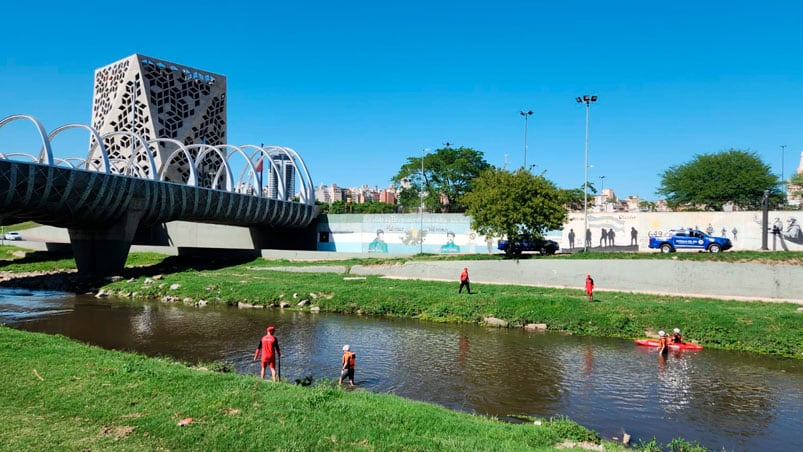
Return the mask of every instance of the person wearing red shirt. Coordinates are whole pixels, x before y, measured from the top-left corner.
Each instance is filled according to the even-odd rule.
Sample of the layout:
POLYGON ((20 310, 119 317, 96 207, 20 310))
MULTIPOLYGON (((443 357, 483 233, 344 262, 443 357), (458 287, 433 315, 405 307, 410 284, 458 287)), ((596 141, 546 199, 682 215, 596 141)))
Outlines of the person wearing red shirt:
POLYGON ((585 283, 585 291, 588 297, 588 302, 593 302, 593 298, 594 282, 590 275, 591 274, 588 274, 585 283))
POLYGON ((274 334, 275 329, 272 325, 267 328, 267 334, 262 337, 256 349, 255 354, 253 359, 256 360, 260 353, 260 350, 262 352, 261 365, 261 378, 264 379, 265 375, 266 366, 270 368, 272 381, 277 381, 276 368, 276 356, 281 357, 281 353, 277 339, 274 334))
POLYGON ((467 290, 468 294, 471 294, 468 270, 466 266, 461 273, 460 276, 460 282, 459 293, 463 293, 462 292, 464 286, 467 290))

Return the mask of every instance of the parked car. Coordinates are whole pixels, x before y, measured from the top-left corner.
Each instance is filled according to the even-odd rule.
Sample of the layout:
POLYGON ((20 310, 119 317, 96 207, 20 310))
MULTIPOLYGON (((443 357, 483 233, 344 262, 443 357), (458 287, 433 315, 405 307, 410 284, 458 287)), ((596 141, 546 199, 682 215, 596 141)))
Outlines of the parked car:
POLYGON ((519 254, 525 251, 536 251, 543 255, 554 255, 560 248, 557 242, 552 240, 536 238, 531 240, 521 240, 514 243, 512 247, 510 245, 508 240, 499 240, 497 248, 509 254, 519 254))
POLYGON ((722 237, 717 237, 709 235, 702 231, 694 229, 684 229, 680 230, 671 230, 669 235, 662 237, 650 236, 649 248, 658 249, 663 253, 669 253, 674 252, 678 249, 693 249, 706 251, 716 253, 730 249, 733 245, 730 239, 722 237))
POLYGON ((4 233, 3 238, 6 240, 15 241, 22 240, 21 236, 19 232, 8 232, 4 233))

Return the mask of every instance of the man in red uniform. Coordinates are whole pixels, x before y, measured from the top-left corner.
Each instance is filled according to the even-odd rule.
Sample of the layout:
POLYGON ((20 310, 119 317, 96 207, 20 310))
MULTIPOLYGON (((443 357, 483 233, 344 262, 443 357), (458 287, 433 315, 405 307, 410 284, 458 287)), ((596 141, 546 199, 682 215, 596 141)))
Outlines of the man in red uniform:
POLYGON ((466 287, 468 293, 471 294, 469 278, 468 271, 467 267, 465 268, 464 268, 460 275, 460 282, 459 293, 462 293, 463 287, 466 287))
POLYGON ((275 364, 276 362, 276 354, 281 358, 281 353, 277 339, 274 335, 275 328, 272 326, 267 327, 267 334, 262 337, 255 351, 254 360, 256 360, 261 350, 262 353, 261 366, 261 378, 264 379, 266 366, 270 367, 272 381, 277 381, 275 364))

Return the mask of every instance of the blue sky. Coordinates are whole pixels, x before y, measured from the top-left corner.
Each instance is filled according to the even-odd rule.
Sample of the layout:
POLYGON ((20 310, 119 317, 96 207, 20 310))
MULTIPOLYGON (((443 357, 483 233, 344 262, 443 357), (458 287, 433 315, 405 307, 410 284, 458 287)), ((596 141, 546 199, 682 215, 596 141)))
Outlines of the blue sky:
MULTIPOLYGON (((49 131, 66 123, 90 123, 94 69, 138 53, 227 76, 229 143, 290 146, 302 155, 316 184, 386 186, 407 158, 449 143, 481 150, 490 164, 515 168, 524 164, 524 120, 518 111, 529 110, 527 163, 563 188, 581 187, 584 176, 585 110, 574 98, 587 93, 600 96, 590 114, 589 181, 614 189, 620 198, 632 194, 653 200, 664 168, 690 161, 695 155, 735 148, 753 151, 778 174, 782 167, 781 145, 786 145, 784 168, 791 175, 801 161, 803 114, 803 7, 794 2, 688 1, 667 2, 519 1, 479 2, 469 1, 229 2, 186 2, 186 7, 169 2, 14 2, 4 7, 5 20, 0 32, 0 117, 25 113, 39 118, 49 131)), ((0 152, 38 150, 31 127, 18 122, 0 129, 0 152)), ((55 141, 54 152, 60 156, 85 156, 87 137, 55 141)))

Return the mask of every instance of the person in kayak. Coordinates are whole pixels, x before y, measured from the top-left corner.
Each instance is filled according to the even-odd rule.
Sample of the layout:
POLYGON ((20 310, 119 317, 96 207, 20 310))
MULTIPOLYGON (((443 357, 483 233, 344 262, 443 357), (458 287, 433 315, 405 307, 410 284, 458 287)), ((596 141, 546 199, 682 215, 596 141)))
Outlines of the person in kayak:
POLYGON ((671 341, 672 343, 681 344, 683 343, 681 331, 679 328, 673 328, 673 333, 671 337, 671 341))
POLYGON ((660 331, 658 332, 659 338, 659 348, 658 353, 660 354, 664 354, 668 352, 668 348, 669 342, 668 344, 668 339, 665 332, 664 331, 660 331))

